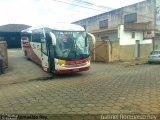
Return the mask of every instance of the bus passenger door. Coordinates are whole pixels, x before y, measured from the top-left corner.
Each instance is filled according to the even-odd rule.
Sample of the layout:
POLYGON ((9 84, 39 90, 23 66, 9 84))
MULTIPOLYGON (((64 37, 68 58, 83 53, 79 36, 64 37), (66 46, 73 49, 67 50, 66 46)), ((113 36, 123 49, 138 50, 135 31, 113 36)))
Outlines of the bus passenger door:
POLYGON ((55 68, 55 64, 54 59, 55 55, 54 57, 55 53, 54 55, 55 50, 54 52, 54 46, 50 44, 48 46, 49 50, 48 48, 49 57, 48 58, 50 71, 53 72, 54 72, 55 68))
POLYGON ((46 42, 45 38, 42 38, 41 41, 41 58, 43 70, 47 72, 49 71, 48 57, 48 51, 46 42))
POLYGON ((55 48, 52 44, 52 40, 51 36, 47 33, 46 34, 46 40, 48 52, 48 58, 49 68, 50 72, 54 72, 55 68, 55 64, 54 60, 55 56, 55 48))

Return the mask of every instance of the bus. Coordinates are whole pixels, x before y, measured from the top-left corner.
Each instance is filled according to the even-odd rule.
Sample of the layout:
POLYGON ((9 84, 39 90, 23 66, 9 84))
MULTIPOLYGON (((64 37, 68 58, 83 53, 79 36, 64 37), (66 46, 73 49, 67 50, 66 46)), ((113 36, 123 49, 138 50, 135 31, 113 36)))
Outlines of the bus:
POLYGON ((91 56, 90 58, 89 44, 89 40, 92 40, 94 44, 95 42, 95 38, 93 34, 89 33, 87 33, 83 27, 75 24, 61 24, 57 23, 50 26, 44 25, 36 27, 31 27, 27 29, 21 31, 21 41, 22 49, 26 58, 31 60, 38 64, 42 67, 45 72, 50 72, 56 74, 64 74, 78 72, 85 71, 89 70, 90 66, 91 56))

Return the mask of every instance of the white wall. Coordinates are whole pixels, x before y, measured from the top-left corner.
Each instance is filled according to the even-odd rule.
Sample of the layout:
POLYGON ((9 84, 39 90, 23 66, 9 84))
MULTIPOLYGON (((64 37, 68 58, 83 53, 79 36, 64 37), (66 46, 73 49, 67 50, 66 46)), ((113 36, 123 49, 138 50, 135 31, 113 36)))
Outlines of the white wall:
POLYGON ((152 43, 152 39, 147 39, 143 40, 143 31, 124 31, 124 25, 120 25, 118 28, 118 33, 119 37, 118 35, 119 39, 120 45, 134 45, 136 42, 136 40, 140 40, 140 44, 151 44, 152 43), (132 32, 135 32, 135 38, 132 38, 132 32))

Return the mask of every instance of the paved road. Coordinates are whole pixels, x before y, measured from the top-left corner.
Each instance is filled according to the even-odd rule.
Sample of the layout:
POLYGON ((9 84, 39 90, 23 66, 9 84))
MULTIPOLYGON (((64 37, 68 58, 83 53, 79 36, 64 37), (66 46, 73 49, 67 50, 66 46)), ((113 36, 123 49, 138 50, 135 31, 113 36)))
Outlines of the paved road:
POLYGON ((160 113, 160 65, 156 64, 152 64, 150 65, 146 64, 131 66, 127 65, 124 63, 111 64, 99 63, 92 63, 91 70, 87 72, 84 72, 70 75, 56 76, 56 79, 49 80, 35 79, 43 76, 48 78, 49 74, 43 72, 40 67, 36 65, 30 61, 26 61, 20 51, 21 50, 9 50, 10 59, 14 60, 9 64, 12 66, 12 70, 11 70, 5 75, 0 76, 0 113, 30 113, 67 114, 131 114, 156 114, 160 113), (21 67, 21 73, 25 73, 25 77, 24 77, 18 73, 14 72, 21 67), (26 63, 31 69, 25 68, 26 63), (17 56, 11 55, 16 52, 17 56), (19 67, 15 67, 17 63, 19 67), (20 60, 22 62, 16 62, 20 60), (4 76, 6 80, 3 80, 4 76), (12 83, 12 77, 14 78, 12 83))
POLYGON ((1 75, 0 78, 0 85, 5 84, 13 84, 30 80, 35 79, 37 79, 43 77, 47 77, 51 76, 49 74, 42 71, 41 67, 36 64, 33 62, 25 59, 25 58, 21 49, 9 49, 8 53, 9 55, 9 67, 6 71, 6 74, 1 75))

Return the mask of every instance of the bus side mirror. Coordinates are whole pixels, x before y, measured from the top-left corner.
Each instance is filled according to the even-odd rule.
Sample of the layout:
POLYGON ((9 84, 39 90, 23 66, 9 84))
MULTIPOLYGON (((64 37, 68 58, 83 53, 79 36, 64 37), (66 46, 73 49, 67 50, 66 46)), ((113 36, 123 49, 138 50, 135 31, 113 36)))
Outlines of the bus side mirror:
POLYGON ((89 33, 86 34, 91 37, 93 44, 93 59, 95 62, 96 58, 96 54, 95 56, 96 50, 96 43, 95 36, 93 34, 89 33))
POLYGON ((96 42, 95 37, 93 34, 89 33, 86 34, 91 37, 93 44, 97 43, 96 42))
POLYGON ((51 31, 49 34, 52 40, 52 45, 55 46, 56 46, 56 37, 51 31))

